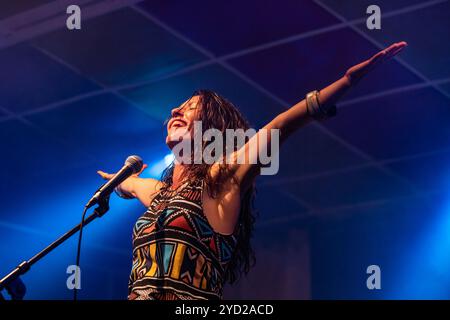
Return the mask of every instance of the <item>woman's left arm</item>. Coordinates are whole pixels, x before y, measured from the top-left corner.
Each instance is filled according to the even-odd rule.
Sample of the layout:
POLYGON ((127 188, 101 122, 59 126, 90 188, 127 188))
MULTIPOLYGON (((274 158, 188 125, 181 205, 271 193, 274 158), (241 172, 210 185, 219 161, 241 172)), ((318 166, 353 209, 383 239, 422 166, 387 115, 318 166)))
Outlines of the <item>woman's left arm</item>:
MULTIPOLYGON (((347 70, 343 77, 320 91, 307 95, 306 99, 301 101, 286 111, 280 114, 259 131, 242 147, 227 157, 227 164, 231 167, 233 175, 224 184, 220 195, 214 199, 207 198, 204 202, 205 211, 210 215, 217 231, 228 234, 233 231, 238 217, 240 205, 240 199, 254 182, 256 176, 260 174, 262 164, 259 160, 259 155, 273 154, 271 147, 272 129, 277 129, 280 134, 280 144, 295 131, 312 120, 325 118, 333 113, 335 103, 355 84, 371 70, 385 60, 397 54, 407 45, 404 41, 394 44, 365 61, 347 70)), ((217 162, 211 169, 210 173, 213 177, 218 173, 221 163, 217 162)))
MULTIPOLYGON (((280 144, 286 140, 291 134, 306 124, 313 120, 327 117, 326 112, 333 111, 334 106, 344 94, 374 68, 384 61, 394 56, 407 46, 406 42, 398 42, 379 52, 367 60, 348 69, 343 77, 326 87, 315 94, 309 95, 308 104, 307 101, 308 97, 276 117, 261 130, 254 136, 240 149, 233 156, 235 162, 240 156, 246 159, 256 159, 259 154, 267 154, 271 145, 271 138, 270 129, 278 129, 280 134, 280 144), (258 148, 249 148, 250 143, 254 143, 258 148), (259 143, 262 135, 266 135, 263 139, 264 143, 259 143)), ((246 190, 253 182, 254 178, 259 174, 261 165, 258 161, 247 161, 236 165, 235 176, 241 184, 241 192, 246 190)))

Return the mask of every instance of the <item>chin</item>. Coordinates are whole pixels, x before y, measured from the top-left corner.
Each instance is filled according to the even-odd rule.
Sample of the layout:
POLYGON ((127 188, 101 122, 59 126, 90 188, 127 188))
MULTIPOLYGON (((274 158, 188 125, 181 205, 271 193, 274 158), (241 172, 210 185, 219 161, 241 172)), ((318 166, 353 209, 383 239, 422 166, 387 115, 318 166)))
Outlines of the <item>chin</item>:
POLYGON ((170 150, 172 150, 176 144, 176 142, 171 140, 170 139, 168 135, 166 138, 166 144, 170 150))
POLYGON ((174 138, 169 135, 166 138, 166 144, 171 151, 177 144, 178 144, 185 140, 185 138, 181 138, 177 139, 174 138))

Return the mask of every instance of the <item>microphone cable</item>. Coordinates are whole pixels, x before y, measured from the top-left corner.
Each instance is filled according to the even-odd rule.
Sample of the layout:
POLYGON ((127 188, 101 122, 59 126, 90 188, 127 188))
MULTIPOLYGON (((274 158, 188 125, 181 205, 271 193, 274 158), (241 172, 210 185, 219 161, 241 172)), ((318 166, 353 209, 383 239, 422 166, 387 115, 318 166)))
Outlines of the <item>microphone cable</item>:
POLYGON ((81 245, 82 239, 82 235, 85 217, 88 207, 86 204, 83 211, 81 220, 80 225, 79 235, 77 249, 76 261, 75 278, 75 284, 73 298, 74 301, 77 301, 77 297, 78 287, 81 284, 79 272, 79 269, 81 274, 80 265, 81 245))

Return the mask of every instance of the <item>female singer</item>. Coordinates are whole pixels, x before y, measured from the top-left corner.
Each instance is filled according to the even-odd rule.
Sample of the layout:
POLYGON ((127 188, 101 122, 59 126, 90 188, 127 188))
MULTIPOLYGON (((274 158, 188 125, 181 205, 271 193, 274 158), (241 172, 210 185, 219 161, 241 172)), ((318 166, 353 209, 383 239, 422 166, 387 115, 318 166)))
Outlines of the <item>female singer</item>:
MULTIPOLYGON (((221 299, 224 282, 234 282, 243 273, 247 273, 254 262, 254 255, 250 242, 255 218, 251 208, 255 187, 255 179, 261 171, 261 163, 237 162, 238 157, 244 155, 247 159, 257 157, 258 148, 270 151, 271 141, 267 130, 278 129, 281 144, 296 130, 314 120, 323 120, 336 114, 336 102, 351 88, 375 67, 399 53, 408 44, 399 41, 359 64, 352 67, 338 80, 320 91, 309 92, 304 99, 273 119, 252 138, 231 153, 231 161, 223 162, 190 164, 177 160, 167 168, 160 181, 154 179, 140 178, 139 173, 125 180, 115 191, 124 198, 137 198, 148 210, 138 219, 133 230, 133 261, 129 284, 128 299, 155 299, 162 300, 185 299, 221 299), (265 145, 258 144, 257 148, 249 148, 249 141, 253 139, 265 141, 265 145)), ((203 131, 214 128, 225 134, 226 129, 249 129, 248 123, 234 105, 216 93, 205 90, 200 90, 178 107, 173 109, 167 125, 166 143, 172 151, 179 143, 193 140, 194 121, 201 121, 203 131)), ((113 175, 99 171, 103 179, 110 179, 113 175)), ((206 148, 210 142, 202 141, 202 149, 206 148)))

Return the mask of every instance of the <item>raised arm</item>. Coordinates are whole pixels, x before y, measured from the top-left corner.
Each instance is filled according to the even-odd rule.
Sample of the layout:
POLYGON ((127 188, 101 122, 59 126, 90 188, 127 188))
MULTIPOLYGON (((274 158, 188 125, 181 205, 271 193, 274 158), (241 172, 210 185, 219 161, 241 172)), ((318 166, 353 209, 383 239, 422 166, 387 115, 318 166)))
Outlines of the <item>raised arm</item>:
MULTIPOLYGON (((280 134, 280 144, 286 140, 290 135, 301 127, 313 120, 326 118, 333 110, 335 105, 343 95, 364 77, 368 73, 374 68, 384 61, 394 56, 407 46, 406 42, 398 42, 379 52, 367 60, 347 70, 343 77, 318 92, 318 96, 313 94, 308 102, 304 99, 286 111, 280 114, 270 122, 261 130, 254 136, 250 140, 247 144, 236 152, 232 157, 236 159, 245 153, 246 159, 258 158, 256 152, 260 154, 265 154, 270 149, 271 141, 270 129, 278 129, 280 134), (250 148, 250 143, 254 143, 258 148, 250 148), (261 138, 265 138, 262 144, 259 142, 261 138), (266 150, 259 150, 264 147, 266 150), (319 103, 319 107, 315 103, 319 103)), ((252 183, 255 177, 259 174, 261 165, 260 162, 253 164, 246 162, 242 164, 236 164, 236 168, 235 175, 241 185, 241 193, 252 183)))

